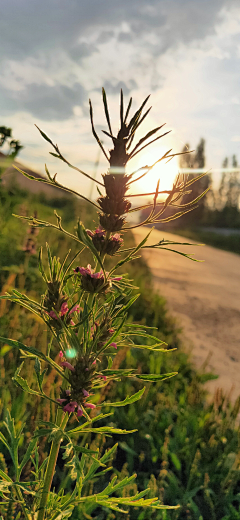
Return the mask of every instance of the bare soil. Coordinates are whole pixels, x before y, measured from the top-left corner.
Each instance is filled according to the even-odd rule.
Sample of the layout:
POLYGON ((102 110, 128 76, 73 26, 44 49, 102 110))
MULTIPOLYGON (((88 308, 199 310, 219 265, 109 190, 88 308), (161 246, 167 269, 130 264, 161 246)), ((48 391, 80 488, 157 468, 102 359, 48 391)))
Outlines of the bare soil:
MULTIPOLYGON (((166 298, 169 310, 183 330, 183 339, 187 349, 191 349, 193 359, 197 367, 201 367, 209 356, 207 368, 219 376, 217 380, 208 383, 208 388, 212 394, 219 386, 227 392, 232 392, 230 398, 234 399, 240 395, 240 256, 233 253, 222 251, 209 246, 198 247, 194 241, 175 235, 161 231, 153 230, 147 244, 153 244, 164 238, 170 240, 190 243, 194 246, 176 246, 177 250, 189 253, 195 253, 194 257, 205 261, 201 263, 194 262, 173 252, 162 250, 144 250, 144 256, 154 277, 154 286, 157 291, 166 298)), ((145 237, 149 229, 137 227, 134 231, 135 240, 139 241, 145 237)))

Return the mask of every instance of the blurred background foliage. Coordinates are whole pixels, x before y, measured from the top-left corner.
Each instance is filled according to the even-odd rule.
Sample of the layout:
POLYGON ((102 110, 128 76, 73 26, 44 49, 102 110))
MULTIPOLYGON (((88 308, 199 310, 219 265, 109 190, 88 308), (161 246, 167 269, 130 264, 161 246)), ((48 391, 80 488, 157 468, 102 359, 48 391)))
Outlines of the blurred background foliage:
MULTIPOLYGON (((225 157, 222 163, 222 169, 213 173, 210 171, 197 182, 192 185, 192 193, 183 197, 182 203, 188 203, 192 198, 196 198, 204 191, 208 188, 208 193, 198 203, 198 207, 192 212, 188 212, 179 219, 170 221, 167 230, 173 233, 229 251, 240 254, 240 167, 236 155, 229 157, 225 157)), ((179 165, 180 171, 188 172, 189 180, 202 172, 206 171, 206 144, 205 139, 201 138, 193 153, 179 156, 179 165)), ((181 152, 188 151, 192 148, 189 143, 185 144, 181 152)), ((173 213, 171 208, 167 208, 165 216, 171 216, 173 213)), ((164 224, 157 224, 157 229, 166 229, 164 224)), ((144 210, 142 214, 146 217, 148 210, 144 210)))
MULTIPOLYGON (((130 310, 129 319, 159 329, 153 333, 168 344, 168 348, 177 350, 159 355, 142 350, 132 351, 127 349, 119 351, 114 362, 116 366, 130 366, 144 372, 160 373, 178 371, 178 376, 161 383, 147 384, 143 399, 125 408, 116 408, 111 419, 112 424, 120 428, 137 429, 135 433, 124 437, 116 436, 112 439, 89 438, 84 441, 103 449, 115 442, 120 444, 111 472, 123 477, 136 471, 138 488, 150 487, 150 496, 158 496, 165 504, 172 505, 181 504, 178 510, 165 512, 134 509, 127 515, 97 509, 92 517, 101 520, 119 520, 123 518, 136 520, 191 520, 225 520, 240 519, 240 449, 238 432, 240 399, 233 403, 220 389, 212 399, 207 396, 204 383, 215 376, 207 372, 204 366, 199 372, 194 367, 181 339, 181 333, 168 313, 165 300, 154 291, 149 270, 144 261, 140 258, 129 265, 129 276, 140 289, 141 295, 130 310)), ((8 191, 0 184, 0 219, 1 223, 0 244, 0 289, 2 294, 14 288, 25 291, 28 295, 38 300, 45 289, 38 268, 37 249, 47 241, 56 255, 62 259, 70 248, 73 256, 77 251, 77 246, 64 235, 57 231, 45 229, 31 235, 31 229, 11 214, 30 215, 36 214, 43 220, 55 221, 53 208, 62 216, 63 226, 73 233, 78 219, 82 220, 86 227, 93 229, 96 216, 91 208, 73 197, 49 199, 46 194, 32 195, 13 186, 8 191)), ((2 423, 8 406, 15 419, 17 428, 26 423, 21 442, 22 448, 28 443, 29 433, 39 419, 51 420, 54 411, 52 405, 31 397, 15 386, 11 379, 21 360, 21 354, 12 351, 10 347, 2 344, 0 351, 0 430, 5 431, 2 423)), ((49 338, 45 325, 38 317, 3 299, 0 303, 0 335, 19 340, 45 352, 49 338)), ((141 385, 134 379, 105 387, 98 400, 119 400, 137 391, 141 385)), ((64 466, 60 455, 54 485, 71 489, 71 483, 64 474, 64 466)), ((61 383, 55 371, 49 371, 45 384, 45 391, 51 395, 52 388, 61 383)), ((11 474, 11 467, 7 451, 0 442, 0 468, 11 474)), ((30 385, 34 386, 32 365, 30 360, 25 366, 23 376, 28 378, 30 385)), ((40 442, 40 460, 47 451, 46 439, 42 438, 40 442)), ((104 488, 110 475, 104 473, 97 485, 104 488)), ((32 466, 26 466, 23 478, 30 478, 32 466)), ((124 237, 126 246, 132 244, 133 236, 129 234, 124 237)), ((135 484, 131 484, 124 492, 132 495, 135 491, 135 484)), ((81 518, 76 507, 72 516, 73 520, 81 518)), ((94 480, 85 492, 94 492, 95 486, 94 480)), ((84 265, 91 259, 83 256, 80 263, 84 265)), ((9 511, 8 520, 14 519, 14 511, 9 511)))

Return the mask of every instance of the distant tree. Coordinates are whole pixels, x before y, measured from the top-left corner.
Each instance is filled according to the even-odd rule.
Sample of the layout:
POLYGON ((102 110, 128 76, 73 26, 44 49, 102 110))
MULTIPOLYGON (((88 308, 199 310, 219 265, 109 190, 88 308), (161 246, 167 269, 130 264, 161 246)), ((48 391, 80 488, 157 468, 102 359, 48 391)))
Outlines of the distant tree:
POLYGON ((13 159, 15 158, 23 147, 20 143, 20 141, 18 140, 12 139, 12 129, 4 126, 0 126, 0 147, 2 147, 6 144, 8 145, 8 149, 5 153, 6 156, 13 159))
MULTIPOLYGON (((185 169, 204 169, 205 165, 205 141, 202 137, 196 149, 196 152, 191 154, 181 155, 179 163, 180 168, 185 169)), ((198 208, 194 212, 194 214, 191 213, 184 215, 179 223, 181 225, 199 225, 203 222, 205 210, 207 203, 206 197, 203 197, 198 203, 198 208)), ((206 175, 191 186, 192 193, 184 196, 182 202, 182 203, 186 204, 197 197, 210 186, 211 180, 210 175, 206 175)), ((188 173, 188 180, 195 178, 198 173, 188 173)), ((190 147, 189 144, 186 144, 182 151, 189 151, 190 147)))
POLYGON ((3 174, 6 170, 11 164, 18 154, 23 147, 20 143, 20 141, 12 138, 12 129, 5 126, 0 126, 0 156, 1 154, 1 147, 4 152, 0 160, 0 184, 1 182, 1 178, 3 174))
POLYGON ((219 189, 215 191, 215 208, 213 222, 214 226, 226 228, 240 228, 240 213, 239 209, 240 195, 240 180, 239 171, 237 171, 238 163, 236 155, 233 155, 230 161, 228 157, 223 160, 222 167, 223 169, 219 189), (227 169, 229 171, 223 171, 227 169))

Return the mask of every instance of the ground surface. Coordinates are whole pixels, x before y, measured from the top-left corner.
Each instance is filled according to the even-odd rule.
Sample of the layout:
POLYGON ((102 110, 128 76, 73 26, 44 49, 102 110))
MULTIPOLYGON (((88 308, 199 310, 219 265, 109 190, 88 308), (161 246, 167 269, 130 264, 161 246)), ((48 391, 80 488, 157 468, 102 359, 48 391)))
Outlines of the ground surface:
MULTIPOLYGON (((185 238, 160 231, 153 231, 147 244, 159 242, 162 238, 181 242, 190 242, 193 246, 178 246, 179 250, 190 253, 195 253, 196 258, 205 260, 201 263, 193 262, 177 254, 163 250, 144 250, 144 256, 153 274, 155 287, 167 300, 169 310, 175 317, 183 329, 184 341, 188 348, 192 348, 192 354, 197 367, 201 366, 209 354, 212 354, 208 363, 208 368, 218 374, 219 378, 208 383, 209 389, 213 392, 218 386, 229 392, 232 388, 232 399, 240 395, 240 256, 232 253, 219 250, 209 246, 200 247, 194 246, 195 242, 185 238)), ((148 228, 137 228, 134 232, 136 240, 140 241, 148 232, 148 228)))

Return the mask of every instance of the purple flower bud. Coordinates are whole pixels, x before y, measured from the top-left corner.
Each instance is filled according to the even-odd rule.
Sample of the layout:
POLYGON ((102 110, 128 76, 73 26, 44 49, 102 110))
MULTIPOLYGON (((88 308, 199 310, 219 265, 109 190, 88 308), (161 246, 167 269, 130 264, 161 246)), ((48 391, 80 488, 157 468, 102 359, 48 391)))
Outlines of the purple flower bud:
POLYGON ((88 393, 84 388, 82 391, 85 397, 89 397, 90 393, 89 395, 89 391, 88 393))
POLYGON ((89 236, 92 238, 94 235, 94 234, 91 230, 87 229, 86 228, 86 232, 88 235, 89 236))
POLYGON ((75 370, 75 369, 69 362, 65 361, 66 362, 62 362, 61 365, 63 367, 65 367, 74 372, 75 370))
POLYGON ((80 405, 78 405, 77 414, 78 417, 81 417, 83 415, 83 411, 80 405))
POLYGON ((68 310, 68 306, 67 302, 64 302, 61 306, 60 315, 61 317, 65 315, 66 313, 67 315, 68 310))
POLYGON ((60 404, 64 403, 65 401, 66 403, 66 399, 57 398, 57 402, 60 404))
POLYGON ((99 377, 104 379, 104 381, 107 381, 107 377, 104 375, 100 374, 99 377))
POLYGON ((95 405, 91 403, 85 403, 84 407, 85 406, 87 408, 93 409, 96 408, 96 405, 95 405))
POLYGON ((78 404, 75 400, 74 402, 71 402, 64 406, 63 410, 66 412, 71 413, 73 413, 75 410, 76 406, 78 406, 78 404))
POLYGON ((51 318, 58 319, 57 315, 56 314, 52 309, 49 313, 48 313, 51 318))
POLYGON ((80 308, 79 305, 80 304, 76 304, 69 312, 69 314, 73 313, 74 312, 78 312, 80 308))
POLYGON ((114 342, 109 345, 111 346, 116 349, 117 349, 117 344, 114 342))

